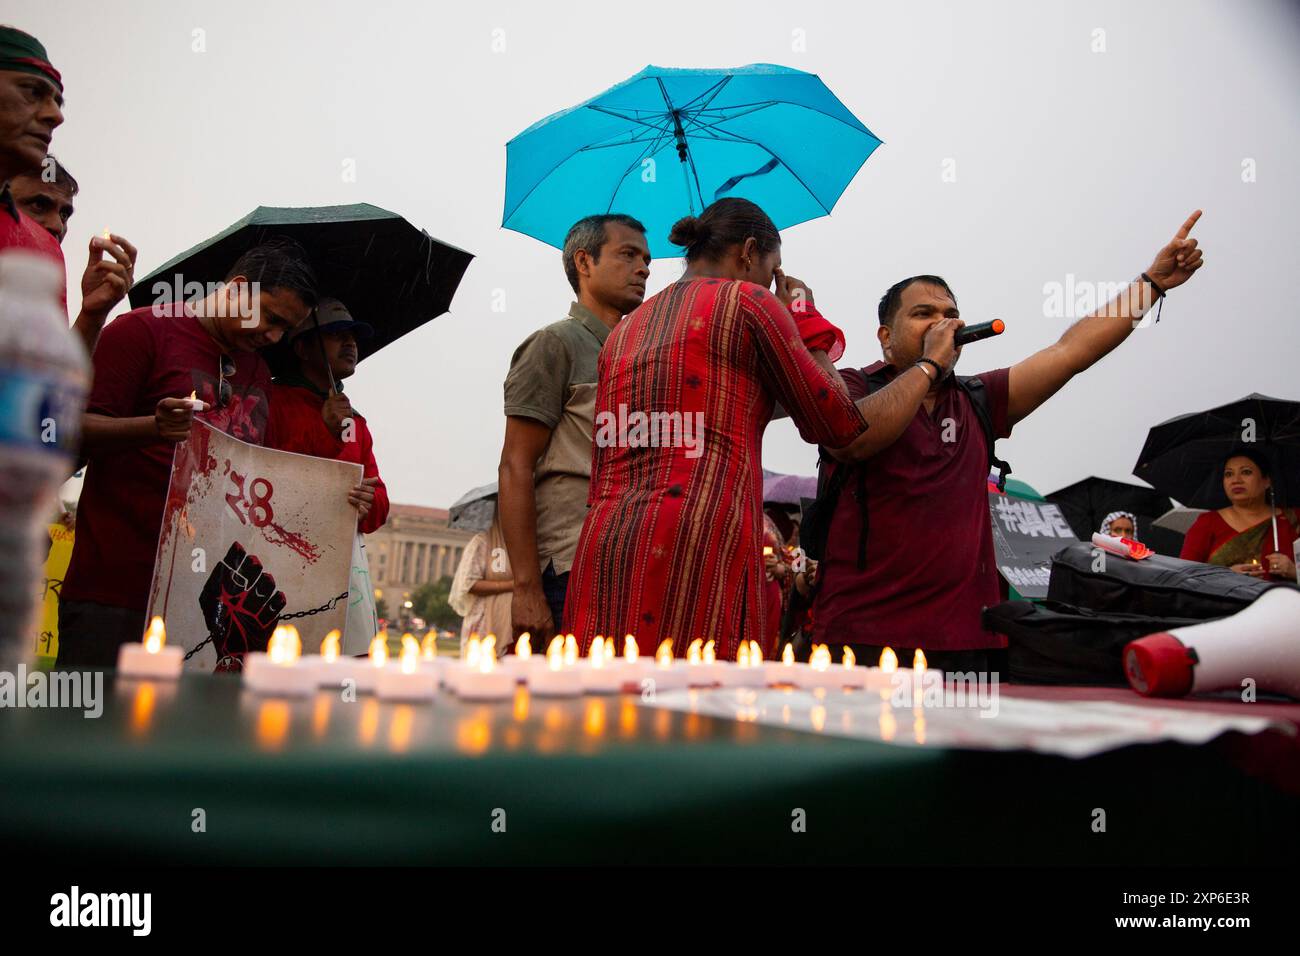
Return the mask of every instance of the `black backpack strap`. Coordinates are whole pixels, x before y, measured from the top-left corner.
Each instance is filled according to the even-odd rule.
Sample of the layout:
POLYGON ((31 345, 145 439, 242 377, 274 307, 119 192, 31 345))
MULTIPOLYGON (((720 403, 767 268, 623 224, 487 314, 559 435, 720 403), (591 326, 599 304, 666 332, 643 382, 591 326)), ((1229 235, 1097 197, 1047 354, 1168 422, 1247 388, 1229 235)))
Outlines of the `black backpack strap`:
POLYGON ((998 473, 997 487, 1000 492, 1005 490, 1006 477, 1012 472, 1009 464, 995 454, 995 436, 992 423, 988 392, 982 380, 975 376, 954 376, 956 384, 969 397, 986 440, 990 469, 997 467, 998 473))

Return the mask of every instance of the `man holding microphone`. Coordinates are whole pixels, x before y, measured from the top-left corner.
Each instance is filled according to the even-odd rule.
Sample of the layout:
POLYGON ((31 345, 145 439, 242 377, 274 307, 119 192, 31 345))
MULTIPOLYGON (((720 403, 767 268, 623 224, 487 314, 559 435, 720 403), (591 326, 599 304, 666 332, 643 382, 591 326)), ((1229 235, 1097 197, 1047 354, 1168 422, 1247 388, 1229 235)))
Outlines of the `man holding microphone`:
POLYGON ((1185 283, 1204 262, 1196 240, 1187 237, 1202 213, 1193 213, 1145 271, 1105 307, 1073 324, 1057 342, 1013 366, 961 379, 952 373, 961 351, 955 335, 964 327, 952 289, 938 276, 914 276, 893 285, 880 300, 878 335, 885 361, 840 372, 870 427, 852 445, 823 454, 817 520, 803 539, 821 560, 814 610, 814 642, 831 644, 837 660, 842 645, 852 645, 860 662, 875 665, 883 646, 893 647, 903 666, 910 666, 915 648, 924 648, 930 665, 944 670, 987 671, 995 668, 1006 638, 983 629, 980 611, 1000 599, 987 500, 987 483, 994 439, 1008 437, 1013 426, 1126 339, 1143 315, 1168 291, 1185 283))

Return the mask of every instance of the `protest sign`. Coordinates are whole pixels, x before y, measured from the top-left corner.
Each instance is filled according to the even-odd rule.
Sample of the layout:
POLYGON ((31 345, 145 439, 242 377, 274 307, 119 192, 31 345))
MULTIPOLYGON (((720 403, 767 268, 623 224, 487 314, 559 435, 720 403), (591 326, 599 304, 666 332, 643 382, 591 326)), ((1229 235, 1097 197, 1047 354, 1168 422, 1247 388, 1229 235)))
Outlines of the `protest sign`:
POLYGON ((169 641, 187 649, 186 668, 206 671, 239 669, 245 652, 264 649, 276 623, 292 623, 300 632, 305 652, 314 652, 329 629, 344 629, 357 516, 346 502, 347 491, 362 480, 361 465, 307 456, 246 444, 196 420, 187 440, 177 445, 157 553, 148 614, 163 616, 169 641))
POLYGON ((998 570, 1010 585, 1025 599, 1046 599, 1050 572, 1050 559, 1053 554, 1078 540, 1057 505, 1047 502, 1034 501, 991 491, 988 496, 998 570))

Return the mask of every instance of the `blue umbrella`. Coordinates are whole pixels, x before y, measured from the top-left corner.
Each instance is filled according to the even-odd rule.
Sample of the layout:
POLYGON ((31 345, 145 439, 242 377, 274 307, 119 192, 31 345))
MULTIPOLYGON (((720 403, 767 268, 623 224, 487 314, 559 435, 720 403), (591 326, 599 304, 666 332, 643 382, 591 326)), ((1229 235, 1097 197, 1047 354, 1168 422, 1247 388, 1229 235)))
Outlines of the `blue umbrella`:
POLYGON ((646 225, 651 253, 657 257, 680 256, 682 250, 666 241, 673 222, 725 196, 740 196, 761 205, 779 229, 828 214, 855 174, 881 141, 846 108, 816 75, 768 63, 728 69, 677 69, 652 66, 586 102, 538 121, 507 144, 507 172, 503 226, 560 247, 571 224, 590 214, 616 212, 632 215, 646 225))

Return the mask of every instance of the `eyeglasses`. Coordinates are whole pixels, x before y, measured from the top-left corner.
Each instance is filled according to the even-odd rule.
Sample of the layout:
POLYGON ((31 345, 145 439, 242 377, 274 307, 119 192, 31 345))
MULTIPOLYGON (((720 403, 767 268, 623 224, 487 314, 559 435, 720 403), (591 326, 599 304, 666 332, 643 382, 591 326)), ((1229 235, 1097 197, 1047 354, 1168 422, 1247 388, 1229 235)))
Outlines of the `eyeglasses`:
POLYGON ((222 353, 219 358, 219 376, 216 408, 223 408, 229 404, 232 398, 233 388, 229 380, 235 375, 236 369, 233 359, 227 354, 222 353))

